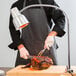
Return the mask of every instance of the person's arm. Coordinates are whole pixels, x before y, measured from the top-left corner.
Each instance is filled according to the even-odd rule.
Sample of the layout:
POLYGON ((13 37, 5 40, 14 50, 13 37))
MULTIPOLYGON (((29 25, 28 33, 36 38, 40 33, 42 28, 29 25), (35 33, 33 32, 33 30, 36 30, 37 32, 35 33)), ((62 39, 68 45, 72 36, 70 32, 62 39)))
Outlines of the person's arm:
MULTIPOLYGON (((48 18, 50 21, 50 17, 51 17, 55 25, 54 26, 52 30, 53 32, 54 30, 57 34, 57 36, 62 37, 65 33, 64 29, 65 27, 65 17, 62 11, 54 8, 51 9, 50 7, 48 10, 48 18)), ((58 7, 59 7, 54 0, 48 0, 48 2, 47 0, 48 4, 54 5, 58 7)), ((51 26, 51 25, 50 24, 50 26, 51 26)))
POLYGON ((12 16, 10 16, 10 22, 9 26, 10 36, 11 36, 12 42, 9 46, 10 48, 16 50, 18 45, 22 44, 23 42, 20 38, 20 31, 18 30, 17 32, 12 21, 12 16))
MULTIPOLYGON (((23 42, 20 38, 20 31, 19 30, 17 31, 14 26, 13 21, 12 15, 10 13, 9 26, 9 30, 12 41, 13 42, 9 45, 7 46, 10 48, 15 50, 19 48, 17 47, 21 44, 23 44, 23 42)), ((19 7, 17 2, 13 4, 11 8, 12 9, 14 7, 19 7)), ((19 9, 21 9, 20 7, 19 9)))
MULTIPOLYGON (((51 18, 50 20, 51 17, 55 25, 54 26, 52 30, 48 35, 45 40, 44 48, 47 48, 49 51, 50 47, 52 47, 54 43, 54 37, 57 36, 62 37, 65 33, 64 29, 65 25, 65 17, 62 11, 54 8, 49 8, 47 12, 48 12, 47 17, 50 22, 51 18)), ((48 4, 55 5, 55 6, 59 7, 54 0, 47 0, 48 4)), ((53 25, 48 25, 51 27, 53 25)))
MULTIPOLYGON (((20 38, 20 31, 19 30, 18 31, 15 28, 13 22, 12 16, 10 14, 9 31, 10 31, 10 34, 12 39, 12 43, 9 46, 11 49, 17 50, 17 48, 20 54, 20 56, 21 58, 27 59, 29 55, 29 53, 28 50, 25 48, 25 46, 23 45, 23 40, 20 38)), ((22 5, 21 2, 18 3, 16 2, 11 8, 13 8, 13 7, 18 7, 18 8, 20 10, 22 6, 21 6, 22 5), (20 3, 20 4, 19 3, 20 3), (20 4, 21 4, 21 5, 20 4)))

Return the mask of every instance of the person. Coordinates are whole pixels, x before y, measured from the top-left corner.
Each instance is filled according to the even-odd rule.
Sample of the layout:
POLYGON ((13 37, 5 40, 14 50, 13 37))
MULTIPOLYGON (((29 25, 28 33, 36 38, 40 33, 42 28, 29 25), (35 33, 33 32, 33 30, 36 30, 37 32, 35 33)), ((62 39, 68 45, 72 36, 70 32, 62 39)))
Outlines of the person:
MULTIPOLYGON (((64 36, 65 32, 64 30, 65 26, 65 17, 62 11, 58 9, 52 8, 50 8, 44 7, 44 11, 46 15, 46 19, 45 20, 43 15, 42 17, 42 14, 38 16, 37 17, 38 13, 35 13, 32 15, 32 19, 30 16, 28 17, 30 20, 30 24, 26 27, 24 28, 26 29, 22 29, 22 37, 20 37, 21 35, 20 31, 15 29, 14 25, 12 20, 13 20, 12 16, 10 14, 10 20, 9 27, 10 33, 12 40, 12 42, 8 47, 15 50, 18 50, 17 58, 16 61, 15 66, 24 64, 28 64, 30 61, 30 59, 28 59, 29 54, 30 55, 34 56, 32 55, 36 55, 37 56, 40 51, 45 48, 48 49, 43 55, 46 56, 48 56, 52 58, 54 65, 57 65, 56 54, 55 56, 56 50, 54 48, 57 48, 57 45, 55 40, 55 36, 61 37, 64 36), (36 18, 35 20, 33 16, 36 16, 36 18), (40 17, 39 22, 38 21, 38 17, 40 17), (53 48, 53 47, 55 43, 56 46, 53 48), (33 19, 34 21, 34 22, 32 21, 33 19), (42 18, 43 16, 43 20, 42 18), (46 22, 47 20, 47 24, 46 22), (42 23, 43 21, 43 25, 42 23)), ((18 1, 14 3, 11 7, 11 8, 16 7, 20 10, 24 8, 23 5, 25 1, 25 0, 18 0, 18 1)), ((41 0, 42 4, 45 4, 54 5, 58 7, 59 7, 54 0, 41 0)), ((26 6, 34 4, 39 4, 38 0, 26 0, 26 5, 26 6)), ((29 14, 27 15, 30 15, 30 12, 28 12, 29 14)))

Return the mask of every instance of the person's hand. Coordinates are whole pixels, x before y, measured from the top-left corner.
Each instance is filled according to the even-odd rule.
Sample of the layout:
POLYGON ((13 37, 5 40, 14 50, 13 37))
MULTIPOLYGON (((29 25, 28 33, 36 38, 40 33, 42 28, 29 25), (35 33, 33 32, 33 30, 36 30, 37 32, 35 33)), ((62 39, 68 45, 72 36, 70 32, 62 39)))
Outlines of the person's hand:
POLYGON ((26 59, 28 59, 29 53, 27 49, 26 49, 22 44, 18 46, 18 47, 20 53, 20 57, 26 59))
POLYGON ((52 47, 54 43, 54 36, 48 36, 45 41, 44 49, 45 48, 47 48, 49 51, 50 47, 52 47))
POLYGON ((49 51, 50 47, 52 47, 54 43, 54 38, 57 34, 57 32, 53 31, 51 32, 50 32, 45 41, 44 48, 47 48, 49 51))

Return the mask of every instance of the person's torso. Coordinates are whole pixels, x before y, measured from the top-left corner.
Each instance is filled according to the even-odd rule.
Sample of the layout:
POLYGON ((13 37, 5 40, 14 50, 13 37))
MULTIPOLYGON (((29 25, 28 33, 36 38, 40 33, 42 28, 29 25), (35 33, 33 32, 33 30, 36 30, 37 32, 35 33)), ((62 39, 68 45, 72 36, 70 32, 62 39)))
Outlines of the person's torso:
MULTIPOLYGON (((21 38, 23 39, 25 47, 29 50, 30 54, 38 54, 39 51, 43 49, 45 40, 48 35, 48 34, 50 30, 50 28, 46 17, 46 13, 44 13, 44 10, 43 12, 41 8, 32 8, 26 11, 21 12, 26 16, 30 23, 29 25, 22 30, 22 37, 21 38)), ((29 5, 35 4, 39 4, 38 0, 27 0, 26 2, 26 6, 29 5)), ((22 3, 24 2, 21 2, 20 4, 21 5, 17 7, 21 7, 19 9, 20 11, 23 7, 23 4, 21 4, 22 3)), ((43 0, 43 2, 41 2, 46 4, 46 1, 45 3, 46 0, 43 0)), ((23 1, 25 0, 21 0, 23 1)))

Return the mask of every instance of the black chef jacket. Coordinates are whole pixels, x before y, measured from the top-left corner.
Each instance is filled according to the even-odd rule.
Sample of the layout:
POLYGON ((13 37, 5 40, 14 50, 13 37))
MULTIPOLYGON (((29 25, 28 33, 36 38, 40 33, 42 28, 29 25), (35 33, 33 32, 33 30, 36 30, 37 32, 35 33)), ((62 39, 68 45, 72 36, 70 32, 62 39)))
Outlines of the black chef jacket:
MULTIPOLYGON (((27 26, 25 32, 26 30, 27 34, 25 40, 25 41, 21 38, 20 37, 20 31, 18 30, 19 31, 16 30, 12 21, 12 17, 10 14, 10 19, 9 28, 12 40, 12 43, 8 46, 12 49, 15 49, 16 50, 18 46, 18 45, 23 44, 24 44, 27 49, 28 49, 29 51, 31 47, 32 49, 31 50, 34 50, 35 48, 33 47, 37 47, 36 48, 36 51, 38 47, 39 48, 38 46, 40 45, 41 46, 42 45, 43 47, 44 43, 44 42, 48 34, 49 33, 46 34, 45 28, 42 24, 42 26, 37 26, 36 28, 36 25, 33 29, 33 26, 29 25, 27 26), (41 31, 38 29, 42 28, 42 30, 41 31), (30 30, 31 30, 31 34, 29 35, 30 30), (28 27, 32 26, 31 27, 31 28, 28 27), (41 44, 42 41, 43 44, 41 44), (45 34, 45 38, 44 36, 45 34), (32 38, 33 36, 33 40, 32 38), (29 49, 28 47, 29 46, 29 49)), ((50 30, 53 24, 52 25, 53 21, 55 25, 54 26, 52 30, 52 31, 56 31, 57 32, 57 36, 60 37, 62 37, 65 33, 64 29, 65 25, 65 17, 62 11, 58 10, 54 8, 46 8, 45 6, 44 10, 47 18, 48 25, 50 28, 50 30)), ((19 0, 13 4, 11 8, 16 7, 20 10, 24 7, 23 6, 24 0, 19 0)), ((45 4, 54 5, 59 7, 54 0, 41 0, 43 4, 45 4)), ((27 0, 26 5, 27 6, 33 4, 39 4, 38 0, 27 0)))

